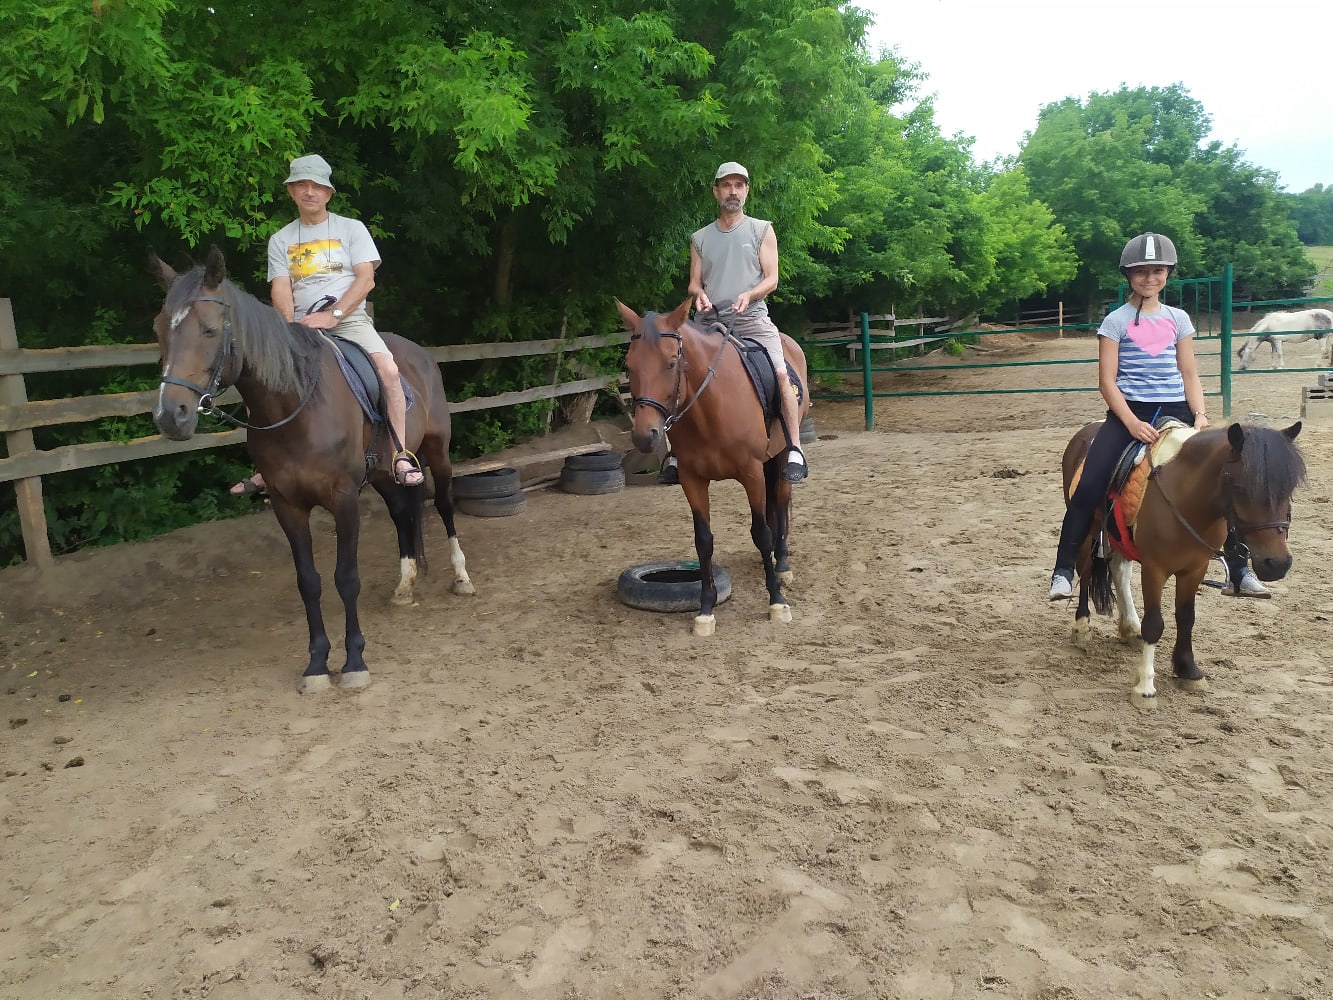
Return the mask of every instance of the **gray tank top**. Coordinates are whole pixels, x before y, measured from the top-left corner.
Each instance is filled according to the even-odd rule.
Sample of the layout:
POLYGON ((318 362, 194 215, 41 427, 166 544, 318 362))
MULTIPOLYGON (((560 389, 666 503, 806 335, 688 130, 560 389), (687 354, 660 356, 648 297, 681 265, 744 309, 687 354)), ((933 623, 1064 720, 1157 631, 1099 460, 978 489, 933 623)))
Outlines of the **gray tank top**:
MULTIPOLYGON (((723 232, 716 221, 693 233, 692 242, 702 262, 702 284, 714 306, 720 311, 731 305, 735 298, 758 283, 763 276, 759 255, 761 244, 771 226, 770 222, 746 216, 733 230, 723 232)), ((761 300, 747 306, 745 316, 757 320, 768 317, 767 303, 761 300)))

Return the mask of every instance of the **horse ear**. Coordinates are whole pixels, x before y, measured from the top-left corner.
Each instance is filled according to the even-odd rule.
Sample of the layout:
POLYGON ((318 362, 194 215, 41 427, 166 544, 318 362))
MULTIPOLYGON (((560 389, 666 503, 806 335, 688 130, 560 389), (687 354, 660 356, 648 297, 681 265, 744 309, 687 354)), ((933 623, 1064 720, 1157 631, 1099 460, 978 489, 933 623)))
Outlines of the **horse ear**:
POLYGON ((664 323, 665 328, 678 331, 687 319, 690 307, 693 299, 687 298, 665 318, 664 323))
POLYGON ((164 289, 169 289, 178 277, 176 272, 152 251, 150 251, 148 262, 150 272, 164 289))
POLYGON ((1302 428, 1302 422, 1298 420, 1292 425, 1281 432, 1289 439, 1294 441, 1302 428))
POLYGON ((225 260, 221 251, 217 246, 211 246, 205 261, 205 275, 204 286, 210 288, 218 288, 226 278, 225 260))
POLYGON ((615 301, 624 323, 627 329, 634 333, 640 332, 642 327, 642 319, 636 312, 625 305, 617 298, 615 301))
POLYGON ((1228 440, 1235 454, 1238 456, 1242 449, 1244 441, 1244 430, 1240 423, 1232 423, 1227 429, 1228 440))

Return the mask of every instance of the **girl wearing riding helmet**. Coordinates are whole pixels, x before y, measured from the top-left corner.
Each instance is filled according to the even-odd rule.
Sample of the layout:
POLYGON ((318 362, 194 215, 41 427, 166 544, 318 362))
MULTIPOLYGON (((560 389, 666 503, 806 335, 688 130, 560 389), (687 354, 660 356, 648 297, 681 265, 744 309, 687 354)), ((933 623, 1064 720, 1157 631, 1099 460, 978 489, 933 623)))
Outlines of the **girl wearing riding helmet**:
POLYGON ((1118 458, 1133 440, 1152 445, 1159 436, 1153 422, 1159 417, 1172 417, 1199 430, 1208 426, 1203 391, 1198 375, 1192 337, 1195 331, 1188 313, 1160 302, 1160 296, 1179 259, 1172 240, 1157 233, 1144 233, 1130 240, 1121 252, 1120 267, 1132 290, 1127 302, 1107 315, 1099 329, 1099 389, 1108 406, 1106 419, 1089 447, 1081 476, 1064 516, 1049 593, 1051 601, 1071 597, 1078 551, 1090 528, 1096 508, 1105 495, 1118 458))

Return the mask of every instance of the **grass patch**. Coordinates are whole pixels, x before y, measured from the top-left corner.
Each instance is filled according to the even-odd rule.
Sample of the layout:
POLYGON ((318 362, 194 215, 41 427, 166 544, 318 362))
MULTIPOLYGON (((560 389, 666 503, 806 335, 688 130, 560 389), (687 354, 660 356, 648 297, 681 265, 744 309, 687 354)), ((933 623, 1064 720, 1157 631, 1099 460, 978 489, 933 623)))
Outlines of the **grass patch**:
POLYGON ((1310 297, 1333 296, 1333 246, 1307 246, 1305 250, 1317 266, 1318 270, 1309 293, 1310 297))

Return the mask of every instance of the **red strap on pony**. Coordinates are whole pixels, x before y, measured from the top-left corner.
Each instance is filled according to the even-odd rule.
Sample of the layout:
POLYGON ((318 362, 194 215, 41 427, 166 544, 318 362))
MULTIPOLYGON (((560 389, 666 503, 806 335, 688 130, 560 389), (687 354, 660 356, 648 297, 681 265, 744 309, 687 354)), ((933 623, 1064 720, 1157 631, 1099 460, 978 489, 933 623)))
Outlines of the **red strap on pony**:
POLYGON ((1127 559, 1134 561, 1140 561, 1140 554, 1133 540, 1132 527, 1125 522, 1125 505, 1119 502, 1121 494, 1117 493, 1112 495, 1111 517, 1113 530, 1107 532, 1113 548, 1127 559))

